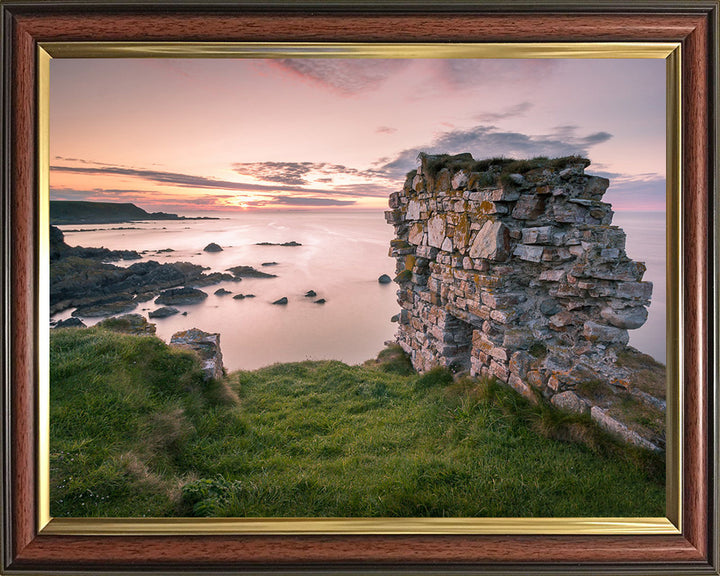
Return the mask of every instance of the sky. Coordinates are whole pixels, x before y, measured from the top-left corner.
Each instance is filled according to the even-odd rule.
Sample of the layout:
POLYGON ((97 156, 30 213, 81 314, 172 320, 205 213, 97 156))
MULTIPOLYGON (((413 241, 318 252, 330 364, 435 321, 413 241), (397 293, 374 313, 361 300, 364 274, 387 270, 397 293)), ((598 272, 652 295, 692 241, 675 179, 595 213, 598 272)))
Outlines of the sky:
POLYGON ((415 168, 418 153, 472 153, 476 159, 502 156, 516 159, 581 155, 593 162, 586 172, 610 178, 611 186, 604 198, 618 211, 663 211, 665 207, 665 61, 661 59, 616 60, 364 59, 293 59, 53 59, 50 64, 50 198, 56 200, 131 202, 147 210, 192 213, 202 211, 268 209, 366 209, 387 207, 388 194, 401 188, 406 173, 415 168))

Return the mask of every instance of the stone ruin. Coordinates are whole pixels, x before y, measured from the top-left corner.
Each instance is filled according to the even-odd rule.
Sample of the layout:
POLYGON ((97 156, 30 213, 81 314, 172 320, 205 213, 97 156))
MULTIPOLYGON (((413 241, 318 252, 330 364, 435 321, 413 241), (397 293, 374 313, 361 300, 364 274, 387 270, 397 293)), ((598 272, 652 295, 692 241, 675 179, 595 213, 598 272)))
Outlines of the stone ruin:
POLYGON ((396 237, 391 243, 390 255, 397 259, 398 301, 401 307, 397 342, 410 356, 415 369, 422 372, 439 365, 475 376, 493 376, 532 400, 538 392, 559 408, 590 415, 601 425, 633 443, 656 450, 664 446, 664 392, 651 394, 634 385, 636 372, 618 362, 619 355, 635 350, 628 347, 628 331, 646 323, 653 284, 642 280, 645 264, 631 260, 625 253, 625 232, 612 224, 611 205, 601 200, 610 182, 604 178, 583 173, 590 160, 577 157, 515 161, 500 159, 475 161, 470 154, 432 156, 420 154, 418 169, 409 173, 401 191, 391 194, 386 219, 395 227, 396 237), (616 407, 629 398, 654 409, 652 417, 661 420, 654 430, 631 424, 616 407), (598 381, 609 393, 598 394, 598 381))

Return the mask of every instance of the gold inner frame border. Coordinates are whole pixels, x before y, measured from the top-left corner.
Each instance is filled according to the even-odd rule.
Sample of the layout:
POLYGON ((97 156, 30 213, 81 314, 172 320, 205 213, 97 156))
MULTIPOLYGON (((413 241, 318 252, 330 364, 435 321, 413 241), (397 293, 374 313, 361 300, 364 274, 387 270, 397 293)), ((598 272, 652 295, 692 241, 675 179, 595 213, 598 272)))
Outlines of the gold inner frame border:
POLYGON ((384 43, 317 43, 151 42, 45 42, 38 45, 37 69, 38 145, 37 155, 38 193, 38 261, 37 322, 39 380, 37 388, 38 437, 37 462, 38 532, 44 535, 296 535, 416 534, 614 535, 682 534, 682 474, 683 386, 682 291, 681 137, 682 131, 681 88, 681 43, 642 42, 390 44, 384 43), (667 389, 666 517, 656 518, 612 517, 602 518, 168 518, 54 518, 50 517, 49 426, 49 324, 42 320, 49 317, 49 125, 50 63, 53 58, 389 58, 600 59, 661 58, 666 60, 666 250, 667 389))

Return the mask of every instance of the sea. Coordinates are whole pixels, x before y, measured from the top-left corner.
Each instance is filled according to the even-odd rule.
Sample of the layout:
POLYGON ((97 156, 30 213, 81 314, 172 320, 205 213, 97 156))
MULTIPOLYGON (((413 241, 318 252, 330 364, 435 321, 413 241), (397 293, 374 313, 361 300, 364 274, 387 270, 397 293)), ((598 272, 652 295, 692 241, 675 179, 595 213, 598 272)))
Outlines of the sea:
MULTIPOLYGON (((200 304, 176 306, 184 314, 149 320, 155 324, 158 336, 168 342, 173 333, 191 328, 219 334, 224 364, 229 371, 252 370, 278 362, 333 359, 356 365, 376 356, 394 336, 398 326, 390 320, 399 310, 394 283, 382 284, 377 281, 382 273, 394 277, 395 261, 387 255, 394 228, 385 222, 382 210, 326 211, 301 210, 295 211, 251 211, 201 215, 219 217, 215 220, 152 221, 121 224, 59 226, 68 245, 142 251, 143 259, 162 262, 185 261, 207 267, 209 272, 222 272, 239 264, 277 275, 273 278, 245 278, 240 282, 229 281, 201 288, 210 295, 200 304), (213 242, 224 248, 221 252, 204 252, 203 248, 213 242), (302 246, 257 245, 262 242, 278 244, 294 241, 302 246), (222 297, 213 293, 221 287, 233 293, 222 297), (237 293, 254 294, 255 298, 233 299, 237 293), (289 300, 285 306, 272 304, 283 296, 289 300), (305 296, 310 289, 318 295, 312 299, 305 296)), ((655 283, 647 324, 630 332, 630 345, 665 363, 665 213, 645 213, 617 212, 613 223, 626 229, 628 255, 647 264, 645 279, 655 283)), ((158 306, 150 300, 133 311, 145 315, 158 306)), ((72 308, 54 315, 53 320, 65 319, 71 315, 72 308)), ((87 325, 93 325, 103 318, 82 318, 87 325)), ((138 260, 114 262, 118 265, 130 265, 138 260)))

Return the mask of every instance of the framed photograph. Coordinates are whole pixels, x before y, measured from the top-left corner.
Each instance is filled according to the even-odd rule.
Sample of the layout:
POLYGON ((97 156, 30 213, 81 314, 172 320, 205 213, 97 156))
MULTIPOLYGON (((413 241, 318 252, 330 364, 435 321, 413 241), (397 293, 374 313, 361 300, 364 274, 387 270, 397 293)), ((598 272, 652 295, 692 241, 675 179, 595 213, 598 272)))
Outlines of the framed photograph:
POLYGON ((717 58, 718 2, 602 3, 353 4, 323 3, 20 1, 2 2, 3 208, 3 565, 6 573, 95 573, 438 572, 718 573, 716 314, 717 58))

